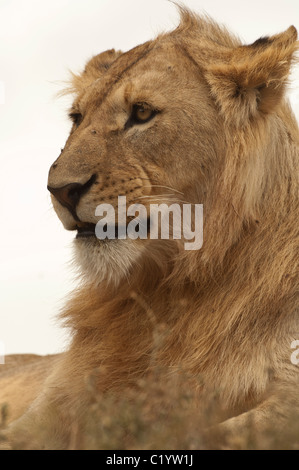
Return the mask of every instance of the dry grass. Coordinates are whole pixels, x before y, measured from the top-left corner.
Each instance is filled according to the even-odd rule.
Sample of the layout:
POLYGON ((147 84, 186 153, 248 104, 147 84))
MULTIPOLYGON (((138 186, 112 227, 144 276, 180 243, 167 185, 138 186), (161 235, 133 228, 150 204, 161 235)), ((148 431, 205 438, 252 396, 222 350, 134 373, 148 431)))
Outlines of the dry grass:
POLYGON ((257 434, 253 426, 249 423, 245 435, 231 440, 224 440, 211 427, 209 432, 205 431, 215 422, 224 418, 217 395, 205 397, 204 412, 200 414, 194 384, 182 374, 175 375, 171 378, 166 378, 163 371, 156 371, 146 379, 140 380, 135 387, 122 396, 117 396, 110 393, 99 395, 95 390, 92 377, 87 384, 90 395, 90 406, 82 429, 74 425, 69 449, 102 450, 191 450, 217 449, 258 450, 299 450, 299 415, 294 416, 285 428, 275 432, 271 429, 263 434, 257 434))
MULTIPOLYGON (((221 407, 220 394, 207 392, 200 377, 191 377, 182 371, 174 373, 156 366, 156 353, 164 337, 164 329, 157 326, 154 329, 151 373, 136 382, 134 386, 124 390, 122 394, 110 392, 99 393, 97 386, 101 375, 106 373, 104 369, 95 370, 93 375, 86 380, 86 388, 88 404, 88 411, 80 422, 74 417, 70 440, 66 446, 70 450, 78 449, 93 450, 195 450, 217 449, 256 450, 299 450, 299 414, 295 410, 292 418, 283 429, 273 431, 271 427, 264 433, 257 433, 250 421, 243 435, 232 438, 218 434, 213 425, 227 419, 225 412, 221 407)), ((6 405, 0 405, 0 449, 8 449, 4 433, 9 411, 6 405)), ((24 443, 20 441, 14 445, 14 449, 23 449, 24 443)), ((40 428, 37 434, 46 436, 46 429, 40 428)))
MULTIPOLYGON (((299 415, 295 414, 284 428, 277 431, 270 429, 262 434, 257 432, 249 422, 245 434, 228 440, 225 436, 219 436, 213 427, 214 423, 226 418, 221 408, 217 394, 204 397, 201 391, 199 404, 197 390, 203 388, 200 380, 196 383, 183 373, 166 376, 163 370, 154 369, 152 373, 145 379, 138 380, 134 387, 127 390, 121 395, 108 392, 101 394, 96 390, 95 383, 101 371, 96 371, 95 377, 89 377, 86 383, 89 400, 88 411, 84 417, 83 422, 73 424, 70 441, 66 447, 70 450, 186 450, 226 449, 245 450, 299 450, 299 415)), ((8 413, 8 407, 4 404, 1 408, 0 421, 0 450, 9 449, 3 432, 7 421, 8 413)), ((23 448, 23 443, 19 442, 12 447, 16 450, 23 448)), ((39 435, 45 434, 46 429, 40 428, 39 435)))
MULTIPOLYGON (((154 346, 151 359, 151 372, 145 377, 136 381, 134 386, 128 387, 122 394, 111 392, 99 393, 97 385, 102 374, 107 372, 103 369, 97 369, 86 381, 86 392, 88 403, 88 411, 80 422, 76 420, 76 412, 74 412, 70 441, 64 446, 70 450, 187 450, 226 449, 245 450, 299 450, 299 415, 296 411, 285 427, 277 431, 270 427, 266 432, 258 433, 250 421, 243 435, 231 438, 219 434, 213 425, 225 420, 227 416, 222 408, 219 394, 207 392, 200 377, 194 378, 182 371, 176 373, 156 366, 156 355, 165 333, 163 326, 155 325, 153 336, 154 346)), ((9 448, 4 432, 9 412, 7 405, 0 405, 0 450, 9 448)), ((19 442, 14 443, 13 450, 28 448, 21 438, 19 442)), ((38 430, 38 436, 44 436, 47 443, 46 429, 42 426, 38 430)))
MULTIPOLYGON (((221 400, 216 392, 210 393, 206 391, 202 379, 188 376, 184 371, 176 372, 161 368, 156 365, 156 356, 165 335, 165 328, 161 325, 154 325, 153 334, 153 348, 151 360, 151 373, 136 381, 134 385, 120 393, 109 392, 99 393, 97 385, 102 375, 106 374, 105 369, 98 369, 86 380, 87 412, 82 421, 77 421, 74 413, 70 441, 64 446, 70 450, 77 449, 94 450, 181 450, 231 449, 242 450, 299 450, 299 415, 296 411, 285 427, 278 431, 271 428, 263 433, 257 433, 250 421, 243 435, 232 438, 218 434, 214 424, 225 420, 227 416, 221 406, 221 400)), ((9 411, 5 404, 0 405, 0 450, 9 448, 4 433, 9 411)), ((28 448, 22 439, 15 443, 13 449, 28 448)), ((38 429, 38 436, 44 436, 47 443, 46 429, 42 427, 38 429)))

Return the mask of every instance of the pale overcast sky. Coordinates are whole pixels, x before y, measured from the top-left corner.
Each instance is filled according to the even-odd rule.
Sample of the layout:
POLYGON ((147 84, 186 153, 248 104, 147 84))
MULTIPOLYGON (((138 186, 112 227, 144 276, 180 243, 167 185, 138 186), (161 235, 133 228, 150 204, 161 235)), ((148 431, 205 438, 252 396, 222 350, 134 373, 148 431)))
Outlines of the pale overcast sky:
MULTIPOLYGON (((70 126, 65 112, 69 104, 68 99, 56 99, 55 94, 61 89, 61 82, 67 79, 69 69, 79 71, 91 56, 107 49, 113 48, 127 50, 153 37, 158 33, 172 28, 178 24, 178 14, 173 4, 164 0, 0 0, 0 154, 1 164, 0 207, 1 214, 0 317, 0 346, 4 342, 6 353, 19 353, 23 352, 44 354, 58 352, 64 348, 67 341, 66 333, 60 328, 55 316, 63 305, 63 298, 76 285, 72 282, 73 274, 70 266, 72 240, 75 234, 65 231, 51 208, 50 199, 46 189, 48 168, 58 155, 66 140, 70 126)), ((299 31, 299 0, 184 0, 184 4, 198 12, 205 12, 226 25, 249 44, 261 36, 277 33, 294 24, 299 31)), ((299 117, 299 76, 297 68, 291 92, 293 107, 299 117)))

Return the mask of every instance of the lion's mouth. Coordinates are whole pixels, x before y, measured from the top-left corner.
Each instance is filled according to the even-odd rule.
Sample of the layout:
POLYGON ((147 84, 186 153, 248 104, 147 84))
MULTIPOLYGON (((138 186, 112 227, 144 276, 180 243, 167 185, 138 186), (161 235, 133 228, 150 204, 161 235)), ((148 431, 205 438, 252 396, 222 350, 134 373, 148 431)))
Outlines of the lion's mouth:
POLYGON ((78 226, 76 227, 77 231, 76 239, 83 238, 96 237, 95 230, 96 225, 91 223, 87 223, 89 224, 85 224, 80 227, 78 226))
MULTIPOLYGON (((76 239, 85 238, 97 238, 100 240, 102 239, 97 237, 95 231, 96 225, 91 223, 87 223, 89 224, 85 224, 81 227, 77 226, 77 232, 76 239)), ((115 235, 115 239, 119 238, 119 235, 120 229, 118 225, 115 225, 114 228, 115 235)), ((127 228, 123 228, 122 233, 127 228)), ((109 239, 109 237, 108 236, 105 240, 109 239)))
MULTIPOLYGON (((97 238, 96 231, 95 232, 96 226, 96 225, 92 223, 84 223, 84 224, 76 226, 77 233, 76 235, 76 239, 97 238)), ((115 237, 113 239, 123 238, 125 233, 126 235, 127 233, 127 226, 120 226, 116 224, 114 228, 115 237)), ((146 228, 147 235, 148 233, 149 235, 150 225, 150 218, 146 219, 143 223, 146 228)), ((107 236, 106 240, 110 238, 108 237, 107 236)), ((98 239, 101 240, 101 238, 98 239)))

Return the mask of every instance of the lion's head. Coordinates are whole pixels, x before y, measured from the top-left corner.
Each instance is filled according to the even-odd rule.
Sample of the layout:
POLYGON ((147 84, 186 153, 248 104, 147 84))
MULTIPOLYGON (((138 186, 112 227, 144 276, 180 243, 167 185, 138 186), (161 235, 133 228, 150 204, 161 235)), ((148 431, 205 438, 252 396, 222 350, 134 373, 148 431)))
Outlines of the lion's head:
POLYGON ((50 169, 48 184, 55 210, 66 229, 77 231, 76 244, 77 257, 85 272, 94 280, 112 279, 118 281, 136 269, 142 269, 142 257, 168 260, 183 250, 179 241, 117 239, 101 241, 95 237, 95 225, 99 219, 94 212, 99 204, 108 203, 116 207, 119 195, 126 196, 128 205, 138 203, 147 206, 152 203, 201 203, 204 208, 204 248, 195 255, 200 266, 223 260, 228 249, 237 241, 245 227, 255 226, 265 206, 270 188, 275 178, 276 152, 270 152, 276 138, 275 131, 279 126, 279 114, 286 111, 283 94, 296 43, 296 29, 292 27, 282 34, 268 38, 262 38, 247 46, 208 19, 200 18, 182 9, 180 26, 172 32, 162 35, 125 53, 110 50, 96 56, 89 61, 81 75, 73 77, 71 91, 76 94, 70 113, 73 124, 70 135, 61 154, 50 169))

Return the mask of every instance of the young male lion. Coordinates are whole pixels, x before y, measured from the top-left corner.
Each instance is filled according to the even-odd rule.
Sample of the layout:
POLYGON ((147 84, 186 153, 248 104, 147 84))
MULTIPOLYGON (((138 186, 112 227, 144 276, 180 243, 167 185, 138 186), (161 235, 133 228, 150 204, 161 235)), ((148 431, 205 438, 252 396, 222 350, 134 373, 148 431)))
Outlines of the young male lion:
MULTIPOLYGON (((9 396, 19 383, 23 388, 17 391, 18 411, 9 433, 12 445, 27 448, 69 448, 74 428, 84 433, 84 421, 90 402, 86 382, 91 375, 96 394, 124 392, 158 366, 167 377, 182 371, 190 380, 200 378, 194 390, 198 398, 198 413, 202 413, 201 394, 217 391, 220 403, 228 418, 214 429, 228 439, 246 433, 249 423, 257 433, 275 427, 283 429, 291 415, 299 411, 298 384, 298 366, 291 361, 291 342, 299 339, 298 294, 298 153, 299 134, 297 124, 285 96, 289 72, 298 46, 296 29, 292 26, 283 33, 258 39, 253 44, 245 45, 211 20, 182 9, 179 28, 124 53, 110 50, 91 58, 81 75, 74 75, 71 88, 75 96, 70 114, 73 126, 65 147, 50 169, 48 185, 56 212, 66 229, 75 231, 76 259, 82 270, 82 285, 65 308, 63 316, 73 335, 69 351, 47 362, 47 374, 34 372, 41 368, 42 360, 31 362, 23 372, 13 368, 3 379, 1 402, 9 402, 9 396), (96 207, 103 202, 116 207, 119 195, 126 195, 128 204, 141 203, 148 207, 152 203, 202 203, 204 210, 204 242, 201 250, 185 250, 181 240, 121 239, 101 241, 95 237, 96 207), (162 324, 164 329, 159 342, 155 333, 162 324)), ((9 404, 13 414, 16 404, 9 404)))

